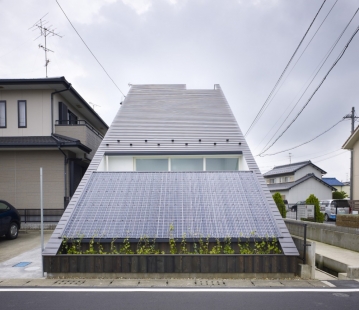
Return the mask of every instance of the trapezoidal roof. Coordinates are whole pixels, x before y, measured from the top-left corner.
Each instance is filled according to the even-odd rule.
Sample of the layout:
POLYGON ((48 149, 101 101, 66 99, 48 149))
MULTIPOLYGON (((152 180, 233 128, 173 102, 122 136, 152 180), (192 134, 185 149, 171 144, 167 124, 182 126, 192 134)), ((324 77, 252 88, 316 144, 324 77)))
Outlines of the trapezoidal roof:
POLYGON ((43 255, 55 255, 60 245, 62 236, 91 238, 95 235, 102 238, 139 238, 145 235, 151 238, 167 238, 170 225, 174 225, 174 237, 180 238, 185 233, 187 237, 202 236, 213 238, 219 238, 255 235, 259 237, 277 237, 285 255, 298 255, 298 252, 251 153, 240 129, 219 85, 215 85, 214 89, 197 90, 186 89, 186 85, 132 85, 130 90, 94 157, 88 169, 50 240, 43 255), (235 154, 244 156, 248 167, 248 171, 215 171, 163 172, 142 173, 138 172, 99 172, 98 168, 105 155, 196 155, 235 154))

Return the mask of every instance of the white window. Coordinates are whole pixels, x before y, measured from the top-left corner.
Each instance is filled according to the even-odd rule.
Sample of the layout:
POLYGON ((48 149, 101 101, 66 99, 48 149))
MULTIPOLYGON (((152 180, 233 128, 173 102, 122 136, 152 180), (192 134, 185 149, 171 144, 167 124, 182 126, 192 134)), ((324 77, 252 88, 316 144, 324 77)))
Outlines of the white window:
POLYGON ((162 159, 136 159, 136 171, 148 172, 163 171, 168 171, 168 160, 169 159, 166 158, 162 159))
POLYGON ((18 127, 21 128, 26 128, 27 126, 27 114, 26 101, 24 100, 19 100, 18 103, 18 127))
POLYGON ((275 179, 273 178, 274 179, 269 179, 269 184, 274 184, 275 183, 275 179))
POLYGON ((203 171, 203 158, 171 158, 171 171, 203 171))
POLYGON ((6 128, 6 101, 0 101, 0 128, 6 128))
POLYGON ((238 158, 206 158, 206 171, 237 171, 238 169, 238 158))

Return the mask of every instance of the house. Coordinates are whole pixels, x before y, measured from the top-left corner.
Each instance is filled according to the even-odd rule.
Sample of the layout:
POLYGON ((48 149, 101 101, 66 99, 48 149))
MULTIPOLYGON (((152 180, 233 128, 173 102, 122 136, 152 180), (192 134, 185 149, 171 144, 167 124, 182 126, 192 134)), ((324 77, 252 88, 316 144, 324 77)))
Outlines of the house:
POLYGON ((22 79, 0 79, 0 198, 9 202, 19 209, 39 209, 40 203, 39 167, 43 168, 44 209, 64 209, 73 195, 79 183, 109 127, 63 76, 55 78, 22 79))
POLYGON ((285 165, 277 166, 263 175, 266 181, 268 188, 272 194, 279 192, 282 196, 282 198, 287 200, 291 205, 298 201, 302 201, 309 197, 310 194, 314 194, 319 200, 327 199, 331 199, 333 190, 334 192, 336 189, 322 180, 322 175, 327 173, 310 161, 304 161, 285 165))
POLYGON ((185 85, 132 85, 110 128, 104 138, 63 216, 53 234, 48 246, 42 254, 46 257, 57 255, 63 238, 79 238, 80 234, 85 241, 98 236, 103 240, 122 240, 126 238, 136 244, 144 236, 159 241, 169 240, 169 234, 176 240, 181 240, 185 236, 191 240, 197 240, 203 237, 213 241, 229 237, 236 241, 240 238, 247 240, 254 237, 274 237, 278 239, 285 255, 296 256, 298 252, 266 185, 241 131, 219 85, 203 90, 187 89, 185 85))
POLYGON ((359 200, 359 125, 345 142, 343 146, 341 147, 344 149, 350 150, 352 151, 353 171, 353 179, 350 181, 354 184, 351 184, 353 193, 353 197, 349 197, 353 200, 359 200))
POLYGON ((344 191, 349 197, 350 193, 350 182, 341 182, 335 178, 322 178, 323 181, 332 186, 338 191, 344 191))

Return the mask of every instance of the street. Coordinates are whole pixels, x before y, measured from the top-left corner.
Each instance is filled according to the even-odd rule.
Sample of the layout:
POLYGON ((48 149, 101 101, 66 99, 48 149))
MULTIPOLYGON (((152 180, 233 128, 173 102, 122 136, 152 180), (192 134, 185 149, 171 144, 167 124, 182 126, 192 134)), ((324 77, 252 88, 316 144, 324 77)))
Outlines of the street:
POLYGON ((359 289, 305 289, 286 290, 278 289, 205 289, 201 290, 195 289, 80 289, 40 289, 21 289, 25 291, 8 291, 0 290, 0 297, 2 301, 2 309, 14 309, 43 310, 51 309, 55 310, 72 309, 145 309, 152 310, 169 309, 173 310, 182 309, 194 309, 198 310, 205 309, 283 309, 357 309, 359 302, 359 289))

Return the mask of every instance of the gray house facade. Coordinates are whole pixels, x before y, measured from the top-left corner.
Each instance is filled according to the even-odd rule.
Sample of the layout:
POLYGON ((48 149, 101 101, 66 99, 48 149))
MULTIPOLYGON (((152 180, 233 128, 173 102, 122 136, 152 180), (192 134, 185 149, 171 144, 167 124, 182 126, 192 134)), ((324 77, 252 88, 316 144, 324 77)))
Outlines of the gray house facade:
POLYGON ((106 124, 63 76, 58 78, 34 79, 0 79, 0 199, 8 201, 18 209, 39 209, 40 201, 39 168, 43 167, 44 181, 44 209, 64 209, 75 192, 77 187, 92 159, 108 128, 106 124))
POLYGON ((167 241, 170 233, 177 240, 185 237, 190 239, 207 238, 214 239, 233 238, 274 237, 279 240, 283 253, 290 256, 297 256, 298 252, 261 174, 219 85, 215 85, 213 89, 197 90, 187 89, 185 85, 132 85, 130 90, 104 138, 62 218, 42 255, 49 256, 56 255, 60 247, 62 238, 77 238, 80 234, 85 240, 98 236, 103 240, 126 239, 135 241, 144 236, 161 241, 167 241))
POLYGON ((266 181, 268 188, 272 195, 277 192, 281 194, 283 199, 287 200, 289 204, 294 204, 298 201, 303 201, 307 199, 310 194, 314 194, 319 200, 331 199, 333 191, 337 190, 322 179, 322 175, 327 173, 310 161, 304 161, 302 162, 294 163, 286 165, 277 166, 263 175, 266 181))

